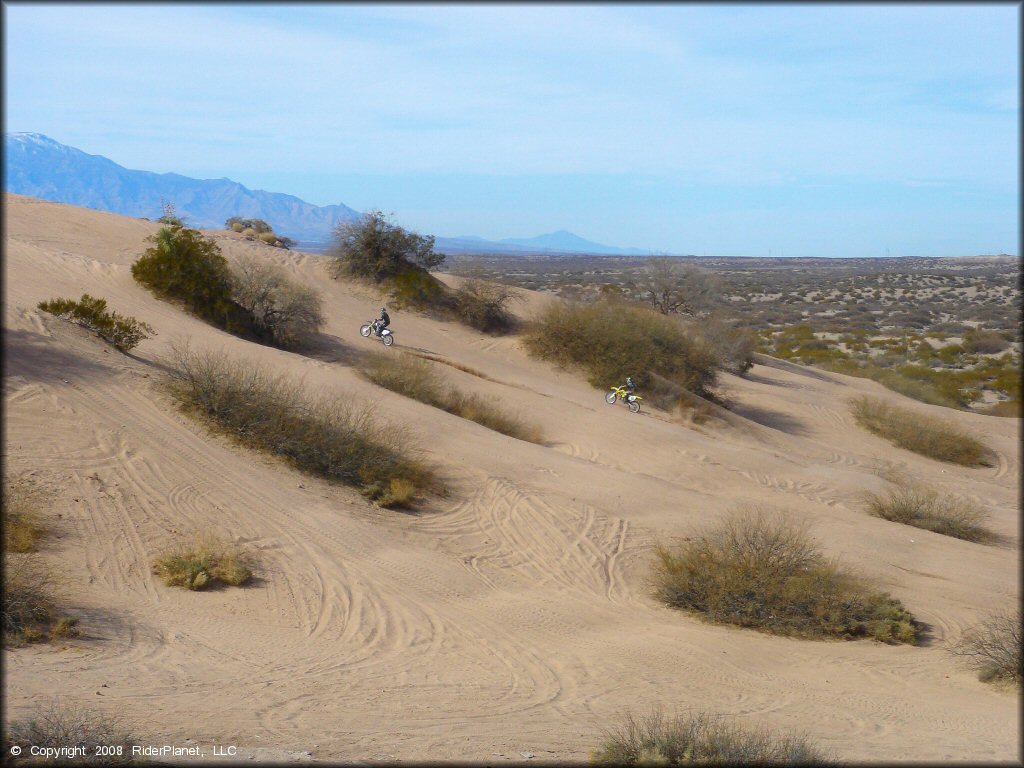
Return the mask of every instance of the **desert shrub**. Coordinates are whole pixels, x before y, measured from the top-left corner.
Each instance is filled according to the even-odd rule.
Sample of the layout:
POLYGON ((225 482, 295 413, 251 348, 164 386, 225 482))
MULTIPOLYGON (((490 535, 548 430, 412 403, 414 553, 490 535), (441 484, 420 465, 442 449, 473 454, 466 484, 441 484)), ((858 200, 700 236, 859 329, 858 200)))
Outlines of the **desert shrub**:
POLYGON ((691 392, 704 395, 715 382, 717 358, 714 352, 698 339, 692 338, 678 319, 641 306, 615 300, 603 299, 590 304, 559 303, 550 305, 542 312, 524 339, 530 354, 562 364, 575 364, 584 369, 591 384, 602 389, 621 382, 630 374, 641 388, 649 386, 655 373, 691 392))
POLYGON ((868 512, 878 517, 973 542, 989 542, 995 540, 994 534, 984 526, 989 514, 984 509, 968 499, 952 495, 941 495, 934 490, 909 483, 901 482, 884 494, 871 493, 866 495, 866 505, 868 512))
POLYGON ((16 644, 75 636, 77 620, 59 614, 59 607, 54 596, 54 579, 43 563, 31 555, 12 556, 5 554, 2 593, 3 632, 5 642, 16 644))
POLYGON ((132 277, 159 297, 181 302, 189 312, 229 332, 249 338, 261 338, 251 314, 233 300, 230 269, 217 244, 196 230, 172 226, 163 228, 149 239, 154 243, 131 267, 132 277))
POLYGON ((664 314, 675 313, 697 316, 707 311, 721 300, 722 287, 720 279, 714 273, 669 257, 651 257, 646 260, 645 268, 631 287, 656 310, 664 314))
POLYGON ((144 340, 157 333, 147 323, 138 321, 134 317, 124 316, 106 309, 106 300, 84 294, 78 301, 62 298, 39 302, 38 308, 63 319, 69 320, 85 327, 122 352, 128 352, 144 340))
POLYGON ((45 531, 39 515, 40 493, 23 481, 13 481, 5 477, 3 491, 3 547, 5 552, 28 553, 36 551, 37 545, 45 531))
POLYGON ((724 718, 701 712, 666 717, 660 709, 656 708, 638 718, 629 712, 623 713, 620 723, 605 731, 603 744, 591 754, 591 763, 597 765, 823 765, 831 761, 803 735, 773 733, 766 728, 744 728, 728 722, 724 718))
POLYGON ((47 762, 67 762, 77 764, 120 765, 132 763, 132 747, 140 741, 130 736, 123 725, 115 718, 91 712, 83 708, 54 700, 39 707, 32 715, 12 721, 5 730, 3 746, 7 764, 39 764, 47 762), (43 750, 78 749, 74 760, 48 759, 39 756, 33 756, 30 751, 33 746, 43 750), (11 747, 18 745, 21 749, 21 757, 11 757, 11 747), (97 746, 109 747, 105 754, 97 755, 97 746))
POLYGON ((654 580, 657 597, 671 607, 684 609, 712 622, 748 627, 771 633, 809 638, 870 638, 889 643, 915 643, 917 629, 913 619, 897 599, 872 589, 868 584, 824 557, 803 526, 758 510, 731 514, 723 522, 675 548, 657 547, 654 580))
POLYGON ((1018 399, 997 402, 980 411, 986 415, 1001 417, 1021 418, 1024 417, 1024 403, 1018 399))
POLYGON ((160 223, 175 227, 183 227, 184 223, 183 219, 177 215, 174 204, 168 201, 162 201, 161 205, 162 211, 162 215, 156 220, 160 223))
POLYGON ((980 679, 986 682, 1015 682, 1020 685, 1022 678, 1022 619, 1019 607, 1014 610, 1008 610, 990 617, 976 626, 966 630, 959 642, 951 648, 951 653, 966 660, 968 664, 979 672, 980 679))
POLYGON ((466 279, 455 293, 454 300, 455 310, 464 323, 479 330, 490 333, 502 333, 513 329, 515 325, 515 317, 507 310, 511 300, 520 298, 507 286, 499 283, 487 282, 477 279, 466 279))
POLYGON ((379 501, 390 488, 391 479, 407 481, 419 494, 440 489, 433 471, 415 457, 416 450, 405 430, 381 422, 367 405, 342 396, 307 394, 300 380, 269 373, 253 362, 212 352, 194 352, 186 345, 174 345, 170 357, 170 391, 187 410, 206 419, 209 424, 250 446, 280 456, 302 471, 361 489, 370 498, 379 501))
POLYGON ((251 579, 254 565, 250 556, 211 537, 198 537, 195 541, 179 544, 158 556, 153 564, 153 572, 169 586, 181 586, 191 590, 201 590, 214 583, 220 583, 238 587, 251 579))
POLYGON ((854 419, 862 427, 900 447, 933 459, 970 466, 987 465, 991 451, 979 440, 950 422, 888 404, 876 398, 862 396, 851 401, 854 419))
POLYGON ((328 255, 333 261, 334 275, 347 274, 371 279, 378 282, 405 273, 410 264, 425 270, 434 269, 444 261, 444 255, 433 252, 435 237, 418 235, 397 225, 381 212, 374 210, 353 222, 339 222, 334 232, 334 241, 328 255))
POLYGON ((369 380, 390 390, 474 422, 500 433, 522 440, 537 443, 542 442, 542 434, 539 427, 527 424, 502 410, 499 405, 478 395, 464 392, 449 386, 427 361, 408 355, 396 355, 376 353, 368 356, 360 369, 362 374, 369 380))
POLYGON ((694 329, 704 341, 705 346, 716 353, 720 368, 742 376, 753 367, 753 355, 757 342, 756 338, 752 332, 720 317, 711 316, 698 324, 694 324, 694 329))
POLYGON ((246 255, 237 259, 231 266, 231 289, 233 300, 250 313, 256 326, 277 346, 287 348, 297 346, 320 330, 324 321, 321 296, 319 292, 290 278, 283 268, 251 255, 246 255))

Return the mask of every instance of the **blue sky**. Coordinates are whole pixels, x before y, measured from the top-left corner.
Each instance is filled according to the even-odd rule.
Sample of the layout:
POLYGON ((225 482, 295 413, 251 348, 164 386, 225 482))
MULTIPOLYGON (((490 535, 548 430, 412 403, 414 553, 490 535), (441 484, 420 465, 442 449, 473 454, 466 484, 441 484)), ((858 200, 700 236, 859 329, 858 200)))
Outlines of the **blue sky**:
POLYGON ((5 131, 35 131, 132 168, 210 178, 229 177, 248 186, 293 194, 311 202, 393 212, 399 224, 441 236, 526 237, 563 228, 600 243, 674 253, 807 256, 962 255, 1019 251, 1019 4, 624 5, 488 4, 130 5, 5 3, 5 131))

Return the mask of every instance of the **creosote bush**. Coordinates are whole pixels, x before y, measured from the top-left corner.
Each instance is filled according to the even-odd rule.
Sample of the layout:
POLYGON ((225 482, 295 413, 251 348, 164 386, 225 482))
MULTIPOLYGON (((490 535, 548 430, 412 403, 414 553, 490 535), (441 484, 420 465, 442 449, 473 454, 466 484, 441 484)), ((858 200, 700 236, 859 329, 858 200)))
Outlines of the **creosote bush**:
POLYGON ((503 412, 499 406, 478 395, 464 392, 449 386, 428 361, 413 356, 375 353, 367 357, 361 368, 362 374, 369 380, 390 390, 453 414, 473 421, 493 430, 518 439, 536 443, 543 441, 540 427, 526 424, 514 416, 503 412))
POLYGON ((236 216, 228 218, 225 222, 225 229, 244 234, 248 239, 261 241, 275 247, 288 249, 297 244, 294 240, 274 232, 272 226, 263 219, 249 219, 236 216))
POLYGON ((181 586, 191 590, 200 590, 217 583, 240 587, 251 579, 254 565, 250 556, 211 537, 199 537, 193 542, 179 544, 157 557, 152 570, 169 586, 181 586))
POLYGON ((116 718, 89 711, 82 707, 55 701, 40 706, 34 714, 12 721, 5 730, 3 749, 9 765, 36 764, 49 761, 31 754, 31 747, 54 750, 78 748, 76 758, 67 762, 77 764, 120 765, 133 763, 132 746, 141 740, 131 736, 116 718), (16 745, 20 747, 22 755, 18 758, 11 756, 11 748, 16 745), (103 754, 98 754, 97 746, 109 747, 103 754))
POLYGON ((653 581, 657 597, 671 607, 683 609, 712 622, 752 628, 771 633, 807 638, 834 638, 853 639, 868 637, 887 643, 915 643, 917 630, 914 620, 897 599, 872 589, 868 584, 824 556, 804 527, 784 517, 758 510, 735 512, 716 525, 675 548, 657 547, 653 581))
POLYGON ((996 683, 1022 683, 1022 617, 1019 607, 992 616, 964 632, 960 640, 950 651, 953 655, 963 658, 973 668, 977 670, 982 681, 996 683))
POLYGON ((729 722, 724 718, 703 712, 666 716, 660 709, 656 708, 646 714, 638 717, 629 712, 622 714, 620 723, 606 731, 602 745, 591 754, 591 763, 595 765, 787 765, 820 765, 832 762, 823 752, 811 744, 805 736, 793 734, 776 734, 763 727, 743 727, 729 722))
POLYGON ((984 509, 969 499, 952 495, 942 495, 931 489, 902 481, 884 494, 870 493, 866 495, 866 505, 869 513, 881 518, 973 542, 989 543, 995 541, 996 536, 984 526, 989 514, 984 509))
POLYGON ((301 381, 282 374, 271 374, 254 362, 210 351, 194 352, 186 345, 173 345, 168 365, 172 372, 169 384, 171 393, 186 409, 246 445, 280 456, 302 471, 360 489, 369 498, 384 506, 407 506, 425 493, 442 491, 433 471, 417 458, 417 451, 403 428, 383 423, 366 404, 344 396, 307 393, 301 381))
POLYGON ((692 393, 707 396, 716 379, 718 357, 706 344, 690 335, 678 319, 641 306, 612 298, 605 298, 589 304, 555 303, 543 310, 526 335, 525 344, 533 355, 565 365, 570 364, 583 367, 592 386, 604 388, 621 383, 630 374, 642 390, 648 388, 657 382, 656 375, 692 393))
POLYGON ((503 333, 512 330, 516 324, 516 319, 508 310, 509 303, 519 297, 511 288, 499 283, 487 282, 479 279, 471 278, 464 280, 454 294, 455 311, 464 323, 479 330, 490 333, 503 333))
POLYGON ((353 222, 339 222, 334 232, 334 242, 328 254, 333 260, 334 275, 348 274, 380 282, 388 278, 394 278, 408 272, 410 265, 424 271, 434 269, 444 261, 444 255, 433 252, 434 236, 422 236, 398 226, 380 211, 376 210, 353 222))
POLYGON ((4 640, 8 643, 17 644, 39 642, 77 635, 77 619, 59 615, 59 607, 53 593, 53 578, 42 562, 32 555, 5 555, 2 599, 4 640))
POLYGON ((120 351, 127 352, 134 348, 142 341, 155 335, 155 331, 147 323, 138 321, 134 317, 124 316, 106 309, 107 304, 105 299, 92 297, 84 293, 78 301, 67 298, 59 298, 40 302, 37 306, 41 310, 76 323, 88 329, 120 351))
POLYGON ((277 346, 287 348, 299 346, 319 331, 324 322, 321 296, 319 292, 289 277, 286 271, 279 266, 251 255, 244 255, 235 260, 231 267, 231 288, 233 299, 251 315, 257 328, 277 346))
POLYGON ((862 396, 851 401, 854 419, 861 426, 900 447, 937 460, 969 466, 988 465, 991 452, 982 442, 950 422, 885 403, 880 399, 862 396))

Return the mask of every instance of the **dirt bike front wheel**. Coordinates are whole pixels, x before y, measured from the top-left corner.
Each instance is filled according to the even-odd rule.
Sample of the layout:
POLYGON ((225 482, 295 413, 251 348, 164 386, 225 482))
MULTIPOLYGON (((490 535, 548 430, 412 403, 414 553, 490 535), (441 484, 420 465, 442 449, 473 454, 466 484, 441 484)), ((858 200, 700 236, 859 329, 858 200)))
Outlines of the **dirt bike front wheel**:
POLYGON ((615 404, 617 396, 615 392, 611 391, 605 395, 605 399, 608 404, 615 404))
POLYGON ((389 334, 382 337, 382 341, 385 346, 390 346, 394 343, 394 339, 393 335, 389 334))
POLYGON ((359 331, 362 337, 367 337, 370 335, 372 328, 370 324, 366 324, 361 326, 359 331))
POLYGON ((640 411, 640 406, 637 401, 633 400, 628 402, 628 406, 632 413, 637 413, 640 411))

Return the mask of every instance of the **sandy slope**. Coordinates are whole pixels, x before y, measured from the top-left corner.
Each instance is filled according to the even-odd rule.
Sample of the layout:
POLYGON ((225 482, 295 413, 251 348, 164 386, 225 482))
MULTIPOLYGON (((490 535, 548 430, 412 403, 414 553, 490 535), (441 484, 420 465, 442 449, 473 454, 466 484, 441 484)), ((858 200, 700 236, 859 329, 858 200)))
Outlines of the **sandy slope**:
MULTIPOLYGON (((844 402, 867 392, 924 411, 937 411, 864 381, 770 360, 745 379, 724 377, 735 412, 698 428, 608 405, 582 378, 527 358, 514 338, 491 338, 456 325, 393 312, 397 344, 456 361, 490 377, 444 368, 457 386, 495 396, 543 425, 549 446, 522 443, 367 384, 350 370, 353 357, 376 346, 355 332, 381 303, 372 292, 326 279, 321 260, 221 236, 227 256, 253 249, 324 291, 328 318, 325 341, 312 358, 261 347, 228 336, 151 297, 133 282, 128 268, 157 224, 5 194, 5 446, 8 472, 28 473, 55 493, 50 516, 60 536, 48 543, 45 557, 66 577, 68 602, 80 608, 87 637, 64 648, 34 647, 5 651, 7 717, 17 717, 41 697, 60 696, 124 716, 146 743, 235 743, 257 758, 309 751, 316 759, 405 759, 524 760, 584 760, 621 708, 705 708, 750 723, 803 731, 844 760, 1017 760, 1019 699, 984 686, 945 653, 965 627, 1018 599, 1019 421, 940 410, 988 439, 1000 454, 996 468, 966 469, 938 463, 892 447, 854 426, 844 402), (878 580, 931 628, 924 647, 892 647, 870 642, 806 642, 702 624, 651 600, 644 582, 653 541, 687 533, 742 503, 784 507, 809 520, 825 549, 878 580), (305 376, 307 384, 376 403, 381 413, 410 426, 445 476, 452 493, 412 515, 375 509, 350 490, 331 486, 211 436, 174 409, 156 385, 167 344, 182 337, 305 376), (936 488, 968 495, 989 507, 1005 546, 981 546, 878 520, 862 512, 856 495, 885 485, 874 472, 890 463, 936 488), (212 530, 255 549, 261 558, 260 580, 249 589, 188 593, 166 587, 150 574, 151 557, 169 541, 195 530, 212 530), (160 333, 127 357, 33 308, 39 299, 84 292, 105 297, 114 309, 147 320, 160 333)), ((520 308, 527 314, 549 298, 533 294, 520 308)))

